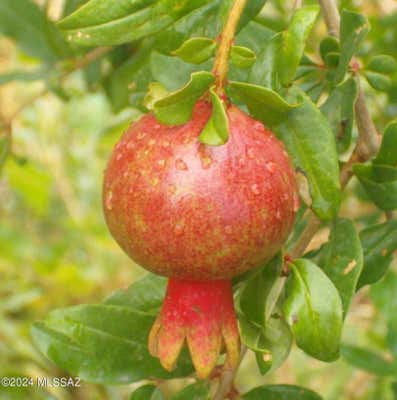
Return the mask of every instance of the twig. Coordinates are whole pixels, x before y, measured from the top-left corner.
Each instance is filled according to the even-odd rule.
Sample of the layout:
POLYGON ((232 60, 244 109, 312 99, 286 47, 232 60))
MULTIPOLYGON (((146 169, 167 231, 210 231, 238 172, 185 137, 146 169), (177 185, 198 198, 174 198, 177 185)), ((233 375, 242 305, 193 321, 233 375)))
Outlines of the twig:
POLYGON ((216 78, 216 90, 218 94, 222 96, 224 93, 224 86, 227 75, 230 51, 233 44, 234 38, 241 15, 248 0, 234 0, 232 5, 223 30, 220 37, 220 41, 214 64, 213 72, 216 78))
POLYGON ((334 0, 319 0, 323 17, 327 26, 328 31, 331 36, 338 37, 339 35, 340 18, 339 14, 338 9, 334 0))
POLYGON ((240 352, 240 358, 237 366, 231 370, 227 370, 222 373, 217 391, 214 396, 213 400, 222 400, 226 398, 229 394, 233 387, 233 383, 239 367, 247 351, 247 347, 242 344, 240 352))

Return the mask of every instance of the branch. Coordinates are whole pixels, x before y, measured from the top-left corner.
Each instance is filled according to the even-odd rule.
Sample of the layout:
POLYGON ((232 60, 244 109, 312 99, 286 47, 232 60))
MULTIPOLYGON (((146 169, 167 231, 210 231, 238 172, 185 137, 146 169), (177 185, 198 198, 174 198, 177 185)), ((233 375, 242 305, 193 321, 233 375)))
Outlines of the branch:
POLYGON ((213 71, 216 78, 216 90, 219 95, 224 95, 224 87, 227 75, 230 51, 233 44, 234 38, 241 15, 248 0, 234 0, 222 32, 220 38, 220 43, 216 54, 213 71))

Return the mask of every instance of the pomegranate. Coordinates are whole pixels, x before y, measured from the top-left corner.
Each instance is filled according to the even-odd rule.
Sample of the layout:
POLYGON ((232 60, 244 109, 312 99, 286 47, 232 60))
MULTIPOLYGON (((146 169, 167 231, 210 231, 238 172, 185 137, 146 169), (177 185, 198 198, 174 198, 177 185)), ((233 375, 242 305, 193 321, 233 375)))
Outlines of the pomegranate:
POLYGON ((111 233, 125 252, 145 269, 169 278, 165 300, 149 336, 149 351, 158 358, 165 368, 171 371, 186 339, 197 374, 200 378, 207 378, 216 364, 222 347, 226 350, 226 367, 235 367, 239 357, 239 336, 233 304, 231 278, 246 271, 259 267, 276 254, 290 233, 299 203, 294 173, 282 143, 260 123, 233 105, 227 106, 230 135, 227 144, 215 147, 200 143, 198 138, 211 114, 211 103, 201 99, 195 106, 191 120, 183 125, 169 126, 160 123, 151 112, 131 125, 116 145, 105 172, 103 192, 103 203, 106 220, 111 233))

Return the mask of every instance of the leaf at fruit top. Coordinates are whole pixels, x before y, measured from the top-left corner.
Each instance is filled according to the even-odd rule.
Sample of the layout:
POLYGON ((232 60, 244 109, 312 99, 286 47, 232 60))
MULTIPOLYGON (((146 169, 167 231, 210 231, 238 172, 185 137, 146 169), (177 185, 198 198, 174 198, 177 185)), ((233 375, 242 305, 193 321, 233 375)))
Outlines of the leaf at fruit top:
POLYGON ((389 123, 384 132, 381 145, 377 155, 373 162, 375 164, 381 164, 393 166, 397 166, 397 121, 392 121, 394 122, 389 123))
POLYGON ((277 93, 271 89, 256 85, 240 82, 231 81, 228 87, 230 90, 231 94, 235 96, 247 105, 251 115, 255 118, 263 122, 267 126, 272 126, 279 123, 285 119, 289 111, 298 106, 298 104, 290 104, 277 93))
POLYGON ((267 87, 274 90, 278 90, 279 86, 277 70, 277 54, 282 43, 283 38, 282 33, 278 33, 267 40, 258 54, 256 62, 250 71, 249 82, 255 84, 267 87))
POLYGON ((354 78, 350 78, 334 88, 329 95, 326 101, 321 105, 320 109, 327 118, 330 124, 335 137, 337 146, 339 153, 347 151, 351 144, 352 134, 354 119, 354 107, 358 92, 357 84, 354 78))
POLYGON ((392 74, 396 72, 397 70, 397 63, 395 59, 391 56, 387 55, 378 55, 371 58, 366 67, 366 71, 367 70, 383 74, 392 74))
POLYGON ((393 253, 397 248, 397 220, 392 220, 387 222, 367 227, 360 232, 360 237, 364 253, 364 267, 358 283, 358 289, 365 285, 375 283, 383 277, 391 263, 393 258, 393 253))
POLYGON ((369 84, 376 90, 385 92, 389 90, 392 84, 392 81, 390 77, 380 73, 370 71, 366 71, 365 76, 369 84))
POLYGON ((367 19, 363 15, 344 9, 341 14, 340 33, 340 43, 341 49, 339 62, 334 79, 336 84, 340 83, 343 80, 348 68, 348 66, 353 56, 358 50, 360 45, 369 31, 369 24, 367 19))
POLYGON ((170 93, 168 91, 161 83, 157 82, 153 82, 149 84, 148 91, 143 101, 144 106, 149 110, 153 110, 155 102, 165 97, 170 93))
POLYGON ((147 347, 148 335, 162 301, 165 289, 166 279, 149 274, 145 278, 131 285, 127 291, 118 291, 104 303, 95 305, 82 305, 56 310, 50 313, 44 321, 35 323, 32 328, 32 337, 35 344, 41 352, 58 366, 73 375, 79 376, 86 381, 107 384, 125 384, 151 378, 163 379, 186 376, 192 372, 191 362, 186 353, 180 357, 176 369, 171 373, 166 372, 161 366, 158 360, 150 356, 147 347))
POLYGON ((345 219, 338 219, 333 222, 330 235, 329 240, 321 249, 316 258, 318 264, 331 280, 339 292, 342 301, 344 316, 346 316, 350 303, 356 291, 357 283, 363 267, 363 252, 360 239, 357 231, 352 221, 345 219))
POLYGON ((211 96, 212 108, 212 112, 210 117, 200 134, 199 138, 198 138, 201 143, 213 146, 218 146, 226 143, 229 137, 229 129, 228 118, 226 113, 225 106, 223 102, 212 88, 210 91, 211 96))
POLYGON ((280 276, 283 260, 283 254, 280 252, 268 263, 262 268, 256 271, 245 281, 239 297, 239 306, 242 313, 246 316, 248 320, 260 326, 265 326, 266 301, 275 282, 280 276))
POLYGON ((212 73, 204 71, 192 73, 190 80, 184 87, 154 103, 153 107, 156 118, 161 122, 170 125, 177 125, 185 123, 191 118, 193 107, 197 101, 211 85, 215 79, 212 73))
POLYGON ((276 131, 285 144, 290 155, 296 167, 305 175, 309 185, 310 194, 312 199, 311 208, 322 219, 332 219, 336 215, 340 202, 340 190, 338 156, 336 150, 335 139, 327 119, 301 89, 293 87, 289 90, 290 101, 303 102, 301 106, 290 111, 282 124, 276 127, 276 131))
POLYGON ((210 396, 210 389, 207 381, 202 382, 197 382, 187 386, 179 392, 172 396, 171 400, 209 400, 210 396))
POLYGON ((291 265, 292 275, 287 284, 287 296, 283 307, 286 318, 291 327, 296 339, 297 345, 308 354, 322 361, 335 361, 339 356, 339 350, 343 316, 342 303, 338 292, 333 283, 321 269, 309 260, 301 259, 297 259, 291 265))
POLYGON ((191 38, 184 42, 179 48, 172 52, 173 55, 177 56, 186 62, 196 64, 200 64, 212 57, 214 54, 216 46, 216 42, 212 39, 204 37, 194 37, 196 38, 191 38))
POLYGON ((320 42, 320 47, 319 49, 321 57, 325 63, 326 60, 326 56, 330 53, 339 53, 340 49, 339 43, 337 39, 331 36, 329 36, 325 38, 320 42))
POLYGON ((198 0, 193 2, 186 0, 181 1, 175 0, 121 0, 116 2, 109 0, 90 0, 90 1, 62 20, 57 24, 66 32, 68 40, 83 46, 112 45, 134 41, 161 31, 189 13, 209 3, 209 0, 198 0))
POLYGON ((255 63, 256 57, 255 53, 250 49, 246 47, 240 46, 232 46, 231 51, 230 58, 231 56, 231 61, 236 67, 243 68, 248 68, 250 67, 255 63))
POLYGON ((355 367, 366 371, 372 374, 379 376, 396 376, 397 367, 397 363, 388 361, 381 356, 370 350, 363 348, 351 345, 343 345, 341 348, 341 353, 343 357, 347 362, 355 367))
POLYGON ((242 395, 242 400, 307 400, 322 400, 322 397, 316 393, 308 389, 302 387, 291 385, 266 385, 257 387, 242 395))
POLYGON ((397 167, 393 167, 388 165, 373 164, 357 164, 353 166, 353 171, 356 176, 365 189, 372 201, 381 209, 386 211, 390 211, 397 208, 397 167))
POLYGON ((151 384, 147 384, 142 386, 141 386, 132 393, 129 399, 130 400, 163 400, 164 398, 162 395, 160 390, 155 385, 151 384))
POLYGON ((279 51, 277 57, 279 78, 282 85, 287 86, 294 80, 298 66, 304 51, 306 40, 313 26, 319 12, 319 7, 316 5, 302 7, 296 10, 292 18, 287 30, 282 33, 282 44, 279 48, 279 51))

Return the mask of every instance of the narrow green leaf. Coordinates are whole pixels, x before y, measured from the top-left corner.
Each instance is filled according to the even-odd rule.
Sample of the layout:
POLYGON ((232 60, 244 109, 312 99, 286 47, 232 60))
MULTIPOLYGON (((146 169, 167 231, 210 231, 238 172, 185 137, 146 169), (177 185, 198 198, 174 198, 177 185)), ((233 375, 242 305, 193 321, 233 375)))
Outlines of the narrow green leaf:
POLYGON ((295 336, 298 346, 308 354, 323 361, 335 361, 339 356, 339 350, 343 316, 342 303, 338 292, 332 282, 322 270, 313 263, 304 259, 298 259, 291 264, 292 276, 287 286, 287 297, 284 304, 284 312, 295 336))
POLYGON ((322 219, 332 219, 336 215, 340 201, 340 191, 338 157, 333 133, 326 118, 309 98, 299 88, 290 88, 291 101, 304 102, 301 106, 290 111, 288 116, 280 126, 275 129, 285 144, 297 168, 303 172, 308 181, 312 201, 311 208, 322 219))
POLYGON ((32 328, 32 337, 35 344, 41 352, 61 368, 87 381, 105 384, 123 384, 139 381, 143 379, 154 378, 164 379, 185 376, 192 372, 192 367, 188 356, 184 354, 180 357, 176 369, 171 373, 166 372, 161 366, 158 360, 150 355, 147 348, 148 335, 156 315, 155 309, 160 308, 165 279, 156 277, 150 274, 142 280, 135 283, 125 292, 119 291, 103 304, 93 305, 83 305, 56 310, 50 313, 45 321, 35 323, 32 328))
POLYGON ((281 252, 262 268, 255 272, 250 278, 245 281, 239 299, 239 305, 241 310, 248 319, 260 326, 265 326, 266 301, 275 282, 280 276, 283 260, 282 252, 281 252))
POLYGON ((44 79, 48 77, 49 71, 48 69, 39 68, 34 70, 17 70, 5 73, 0 74, 0 84, 5 84, 14 81, 24 81, 29 82, 44 79))
POLYGON ((381 224, 379 224, 367 227, 360 232, 360 237, 364 253, 364 267, 358 283, 358 289, 367 284, 373 284, 383 277, 393 258, 393 253, 397 248, 397 220, 392 220, 381 224))
POLYGON ((257 119, 265 123, 265 125, 270 126, 277 124, 286 119, 288 112, 297 106, 297 104, 290 104, 277 93, 269 88, 241 82, 236 82, 232 81, 229 85, 230 92, 246 104, 252 116, 257 119))
POLYGON ((337 219, 332 226, 329 240, 326 245, 322 248, 318 257, 318 263, 337 288, 342 301, 344 316, 346 316, 350 303, 356 291, 357 283, 363 267, 363 252, 359 235, 352 221, 345 219, 337 219))
POLYGON ((392 121, 386 128, 382 140, 381 146, 378 153, 376 157, 373 161, 374 164, 381 164, 393 166, 397 166, 397 121, 392 121))
POLYGON ((365 76, 368 82, 375 90, 382 91, 388 91, 390 88, 392 84, 391 78, 385 75, 375 72, 367 71, 366 73, 365 71, 365 76))
POLYGON ((358 92, 356 81, 352 77, 334 88, 331 92, 327 99, 320 108, 322 112, 327 118, 330 124, 335 137, 338 149, 340 153, 345 152, 350 147, 352 136, 352 132, 354 120, 354 107, 358 92))
POLYGON ((1 130, 0 133, 0 174, 7 158, 9 153, 10 147, 10 139, 9 135, 1 133, 1 130))
POLYGON ((39 58, 47 62, 54 62, 60 58, 64 58, 70 55, 70 51, 66 43, 59 32, 51 21, 50 22, 41 8, 31 0, 0 0, 0 33, 15 39, 23 51, 28 55, 39 58))
POLYGON ((255 62, 256 58, 256 54, 250 49, 246 47, 240 46, 232 46, 230 57, 231 57, 231 61, 236 67, 243 68, 248 68, 252 66, 255 62))
POLYGON ((299 63, 304 51, 306 40, 313 26, 319 12, 319 7, 316 5, 300 7, 295 12, 287 29, 283 34, 282 43, 277 57, 278 63, 278 69, 281 85, 288 86, 294 80, 299 63))
POLYGON ((190 81, 181 89, 154 103, 154 112, 157 119, 163 123, 170 125, 176 125, 185 123, 191 118, 193 106, 214 81, 214 77, 212 73, 204 71, 192 73, 190 81))
POLYGON ((349 63, 353 56, 357 51, 359 47, 369 30, 369 24, 367 20, 363 15, 344 9, 341 14, 340 35, 341 54, 335 77, 335 83, 340 83, 343 79, 346 73, 349 63))
POLYGON ((372 201, 380 208, 386 211, 397 209, 397 168, 386 165, 357 164, 353 166, 353 171, 365 189, 372 201))
POLYGON ((209 0, 198 0, 193 2, 186 0, 181 1, 177 0, 124 0, 115 2, 110 0, 92 0, 58 23, 61 28, 65 30, 68 40, 78 45, 84 46, 115 45, 134 41, 159 32, 170 26, 176 21, 193 11, 209 3, 209 0))
POLYGON ((200 64, 212 57, 214 54, 216 46, 216 42, 212 39, 204 37, 194 37, 196 38, 191 38, 186 41, 176 50, 171 53, 176 56, 187 62, 195 64, 200 64))
POLYGON ((326 61, 326 56, 330 53, 338 53, 340 52, 340 48, 339 43, 337 39, 331 36, 329 36, 325 38, 320 42, 320 55, 324 62, 326 61))
POLYGON ((209 400, 210 398, 209 387, 208 382, 197 382, 186 387, 171 398, 171 400, 209 400))
POLYGON ((242 395, 242 400, 307 400, 322 400, 322 397, 310 390, 302 387, 291 385, 266 385, 257 387, 242 395))
POLYGON ((160 390, 156 386, 151 384, 147 384, 140 387, 133 392, 129 399, 130 400, 163 400, 164 398, 162 395, 160 390))
POLYGON ((382 376, 396 376, 397 372, 397 364, 392 362, 387 361, 379 355, 369 350, 355 346, 349 345, 342 345, 341 349, 341 353, 343 357, 347 362, 355 367, 366 371, 375 375, 382 376))
POLYGON ((212 112, 210 117, 199 136, 198 140, 202 143, 213 146, 217 146, 222 145, 226 143, 229 137, 229 129, 228 118, 226 113, 225 106, 223 102, 215 92, 213 88, 210 90, 212 105, 212 112))
MULTIPOLYGON (((397 315, 396 313, 394 314, 389 317, 387 334, 386 338, 386 342, 389 349, 395 358, 397 358, 397 315)), ((397 375, 397 370, 396 372, 396 377, 397 375)))
POLYGON ((393 382, 391 384, 391 389, 394 396, 394 400, 397 400, 397 381, 393 382))
POLYGON ((264 86, 273 90, 277 90, 279 86, 277 70, 277 55, 282 44, 283 37, 282 33, 278 33, 265 42, 261 50, 258 54, 256 61, 250 72, 249 78, 249 82, 257 85, 264 86))
POLYGON ((367 70, 375 72, 382 74, 392 74, 396 72, 397 70, 397 63, 395 59, 391 56, 387 55, 379 55, 371 58, 369 62, 366 67, 366 71, 367 70))

